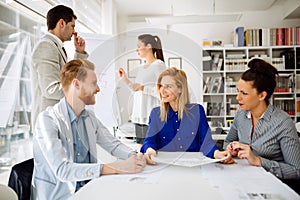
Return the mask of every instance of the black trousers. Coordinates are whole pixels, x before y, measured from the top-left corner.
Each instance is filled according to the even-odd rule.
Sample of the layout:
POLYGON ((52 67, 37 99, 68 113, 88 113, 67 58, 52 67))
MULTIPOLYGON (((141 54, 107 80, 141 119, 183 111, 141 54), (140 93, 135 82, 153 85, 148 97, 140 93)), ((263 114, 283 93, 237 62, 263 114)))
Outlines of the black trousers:
POLYGON ((148 128, 148 125, 140 124, 135 124, 135 130, 136 136, 136 140, 138 144, 143 144, 144 140, 145 139, 148 128))

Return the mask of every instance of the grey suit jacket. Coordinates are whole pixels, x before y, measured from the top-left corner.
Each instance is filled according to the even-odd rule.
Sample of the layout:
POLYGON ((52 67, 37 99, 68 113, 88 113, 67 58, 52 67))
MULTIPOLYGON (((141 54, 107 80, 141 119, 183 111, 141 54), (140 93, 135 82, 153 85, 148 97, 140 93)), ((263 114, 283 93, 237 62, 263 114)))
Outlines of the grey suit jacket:
MULTIPOLYGON (((63 66, 67 61, 67 59, 63 51, 61 46, 54 37, 49 34, 45 34, 41 39, 34 48, 32 54, 31 79, 32 83, 32 92, 33 96, 32 100, 31 121, 32 129, 34 129, 34 125, 37 117, 40 112, 44 110, 49 106, 52 106, 60 100, 64 95, 62 89, 60 85, 60 71, 63 66)), ((88 56, 88 54, 83 54, 75 52, 75 58, 81 58, 86 59, 88 56)))
POLYGON ((40 113, 37 119, 33 141, 34 167, 32 182, 32 199, 47 199, 51 200, 62 199, 68 199, 75 191, 76 181, 80 181, 92 179, 100 176, 100 164, 97 164, 97 156, 96 143, 112 155, 126 160, 133 150, 114 137, 112 135, 96 117, 92 111, 87 110, 88 116, 85 120, 85 125, 87 130, 91 159, 92 163, 82 164, 84 163, 74 163, 73 136, 65 98, 62 98, 60 102, 40 113))

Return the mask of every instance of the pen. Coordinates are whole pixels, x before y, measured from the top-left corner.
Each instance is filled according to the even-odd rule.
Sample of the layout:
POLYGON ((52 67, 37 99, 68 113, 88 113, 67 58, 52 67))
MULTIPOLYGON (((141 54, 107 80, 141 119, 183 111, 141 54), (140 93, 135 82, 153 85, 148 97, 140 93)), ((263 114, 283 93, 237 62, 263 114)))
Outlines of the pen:
POLYGON ((230 148, 235 151, 237 151, 241 150, 241 148, 237 148, 233 149, 233 146, 231 142, 230 144, 230 148))

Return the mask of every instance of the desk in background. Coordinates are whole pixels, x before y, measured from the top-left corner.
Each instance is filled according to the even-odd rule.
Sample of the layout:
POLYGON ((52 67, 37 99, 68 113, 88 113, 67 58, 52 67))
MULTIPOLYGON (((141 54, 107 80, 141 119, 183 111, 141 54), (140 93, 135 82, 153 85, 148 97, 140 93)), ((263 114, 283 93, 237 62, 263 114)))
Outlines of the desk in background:
POLYGON ((135 200, 172 199, 196 200, 203 199, 215 200, 228 199, 232 200, 251 199, 266 199, 299 200, 299 195, 271 174, 267 172, 261 167, 249 166, 245 160, 237 160, 237 164, 227 165, 216 163, 194 167, 184 167, 168 165, 147 166, 143 172, 138 174, 124 175, 111 175, 98 178, 91 181, 74 195, 70 200, 95 199, 108 199, 112 200, 117 199, 135 200))

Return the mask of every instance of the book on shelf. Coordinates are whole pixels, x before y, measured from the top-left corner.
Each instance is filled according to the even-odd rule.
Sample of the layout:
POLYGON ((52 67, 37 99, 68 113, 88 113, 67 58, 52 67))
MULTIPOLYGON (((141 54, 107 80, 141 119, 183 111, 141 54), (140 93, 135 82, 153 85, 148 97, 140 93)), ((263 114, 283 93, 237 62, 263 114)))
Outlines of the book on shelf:
POLYGON ((212 58, 208 51, 205 51, 204 49, 203 54, 203 58, 202 56, 203 64, 203 69, 204 71, 208 71, 211 70, 212 58))
POLYGON ((205 82, 204 81, 203 91, 204 93, 208 93, 211 89, 212 81, 213 80, 211 76, 207 76, 205 82))
POLYGON ((266 28, 246 29, 244 33, 245 46, 273 46, 294 45, 300 45, 300 28, 299 26, 297 27, 284 27, 266 28))
POLYGON ((219 116, 224 115, 223 110, 224 109, 223 102, 207 102, 207 116, 219 116))
POLYGON ((244 35, 244 27, 239 27, 235 28, 233 39, 233 42, 234 46, 239 47, 245 46, 244 45, 244 40, 245 42, 244 35))
POLYGON ((300 114, 300 100, 299 96, 296 100, 296 110, 297 114, 300 114))
POLYGON ((275 106, 283 110, 290 115, 295 115, 295 107, 294 98, 290 97, 274 97, 273 102, 274 106, 275 106))
POLYGON ((220 93, 221 91, 222 84, 223 80, 222 82, 222 77, 220 76, 216 77, 215 77, 211 80, 213 80, 212 82, 210 93, 220 93))
POLYGON ((223 62, 223 58, 219 58, 217 66, 217 71, 221 71, 222 69, 223 62))
POLYGON ((289 74, 283 73, 279 73, 279 76, 276 77, 276 83, 277 81, 276 87, 274 91, 276 93, 289 92, 293 92, 294 88, 294 74, 292 73, 287 73, 289 74))
POLYGON ((280 52, 280 56, 284 59, 284 68, 287 69, 294 69, 295 67, 295 51, 293 49, 290 49, 286 50, 281 53, 280 52))
POLYGON ((296 48, 296 69, 300 69, 300 48, 296 48))
POLYGON ((204 85, 203 88, 203 92, 206 93, 219 93, 224 92, 223 85, 223 80, 222 76, 215 76, 217 77, 211 76, 207 76, 204 83, 202 84, 204 85))

